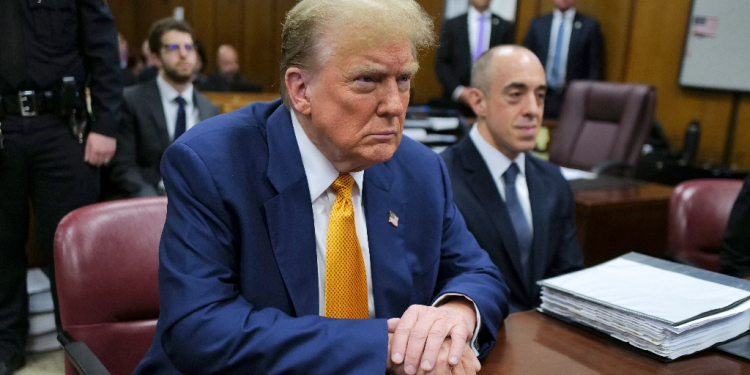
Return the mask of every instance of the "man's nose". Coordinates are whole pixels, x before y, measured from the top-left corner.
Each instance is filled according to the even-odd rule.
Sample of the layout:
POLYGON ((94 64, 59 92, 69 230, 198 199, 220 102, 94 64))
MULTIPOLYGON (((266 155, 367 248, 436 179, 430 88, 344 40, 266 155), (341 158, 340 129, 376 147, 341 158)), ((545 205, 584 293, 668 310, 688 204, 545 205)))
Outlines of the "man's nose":
POLYGON ((378 116, 401 116, 405 110, 402 99, 403 94, 400 90, 398 83, 395 79, 389 79, 381 82, 381 102, 378 108, 378 116))

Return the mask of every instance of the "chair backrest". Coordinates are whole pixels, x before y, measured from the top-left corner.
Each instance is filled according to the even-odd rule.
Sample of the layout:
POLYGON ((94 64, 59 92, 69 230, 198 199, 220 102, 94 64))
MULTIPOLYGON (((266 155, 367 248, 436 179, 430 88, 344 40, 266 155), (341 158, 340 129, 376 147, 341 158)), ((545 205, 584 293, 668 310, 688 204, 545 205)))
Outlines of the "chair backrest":
POLYGON ((635 168, 653 122, 656 102, 656 91, 651 85, 614 83, 595 81, 572 81, 567 89, 561 113, 549 147, 549 160, 555 164, 566 167, 584 170, 590 170, 595 166, 605 161, 622 161, 635 168))
MULTIPOLYGON (((154 336, 156 322, 159 314, 158 267, 158 252, 160 236, 165 222, 167 201, 166 197, 156 197, 105 202, 77 209, 63 218, 56 231, 54 245, 57 287, 62 328, 67 331, 74 340, 86 343, 92 351, 112 374, 131 374, 150 346, 154 336)), ((76 374, 75 370, 66 358, 66 374, 76 374)))
POLYGON ((723 235, 726 229, 731 210, 743 184, 742 180, 720 179, 700 179, 687 181, 678 185, 675 189, 671 198, 669 212, 669 234, 668 241, 670 253, 679 261, 701 268, 716 272, 719 268, 719 251, 723 235))

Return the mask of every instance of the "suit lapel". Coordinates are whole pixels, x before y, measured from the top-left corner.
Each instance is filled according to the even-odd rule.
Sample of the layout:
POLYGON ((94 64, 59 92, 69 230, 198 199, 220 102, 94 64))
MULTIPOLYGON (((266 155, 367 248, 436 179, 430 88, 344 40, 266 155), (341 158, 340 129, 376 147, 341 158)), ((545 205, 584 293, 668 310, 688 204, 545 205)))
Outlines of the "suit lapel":
POLYGON ((456 42, 461 50, 459 56, 463 56, 465 60, 469 67, 471 66, 472 62, 472 54, 470 46, 471 44, 469 37, 468 26, 468 13, 462 17, 461 22, 458 26, 457 32, 458 34, 457 40, 456 42))
MULTIPOLYGON (((378 164, 365 171, 364 178, 363 199, 365 210, 370 257, 372 285, 375 307, 376 317, 384 317, 399 316, 401 312, 406 310, 411 302, 411 287, 413 282, 409 268, 405 261, 404 244, 404 234, 414 223, 410 223, 408 219, 408 212, 404 210, 405 204, 390 191, 395 177, 385 164, 378 164), (399 217, 398 227, 389 222, 389 214, 392 212, 399 217)), ((414 226, 411 230, 418 230, 414 226)))
POLYGON ((493 14, 491 17, 490 40, 489 47, 496 46, 501 44, 501 37, 500 30, 501 32, 500 21, 501 21, 499 17, 493 14))
POLYGON ((569 43, 568 48, 568 62, 567 66, 574 66, 578 62, 570 60, 575 60, 575 57, 582 55, 578 52, 578 48, 581 44, 581 39, 583 36, 583 24, 580 15, 576 13, 573 20, 573 24, 571 30, 571 34, 569 43), (581 25, 581 27, 576 27, 577 23, 581 25))
POLYGON ((529 260, 529 265, 530 269, 528 273, 529 279, 525 280, 525 284, 530 294, 528 295, 534 295, 533 290, 535 287, 533 280, 538 280, 543 277, 546 261, 545 257, 548 253, 549 227, 550 220, 548 216, 554 214, 548 204, 546 189, 553 185, 532 160, 533 156, 527 153, 526 158, 526 167, 527 183, 532 214, 533 228, 533 236, 532 249, 529 260))
POLYGON ((193 94, 193 102, 196 108, 198 108, 199 120, 200 121, 202 121, 208 118, 208 115, 209 111, 207 107, 205 102, 200 98, 199 97, 196 89, 194 87, 193 94))
MULTIPOLYGON (((483 158, 470 138, 468 136, 456 146, 461 148, 457 152, 460 156, 460 161, 466 174, 468 184, 477 198, 482 202, 486 213, 491 219, 494 227, 502 241, 502 248, 512 263, 519 280, 524 280, 524 274, 518 247, 518 243, 507 208, 498 191, 497 186, 486 165, 483 158)), ((486 249, 493 261, 499 264, 501 260, 495 249, 486 249)))
POLYGON ((277 196, 265 203, 265 209, 270 237, 277 263, 297 316, 319 314, 319 297, 317 273, 317 262, 313 216, 309 189, 300 154, 297 145, 289 112, 282 104, 269 118, 267 124, 267 135, 269 151, 269 163, 267 175, 271 183, 278 192, 277 196))
POLYGON ((154 118, 157 126, 157 131, 162 143, 163 149, 166 149, 171 143, 167 127, 165 114, 159 89, 155 79, 148 83, 149 88, 145 93, 145 99, 147 107, 154 118))

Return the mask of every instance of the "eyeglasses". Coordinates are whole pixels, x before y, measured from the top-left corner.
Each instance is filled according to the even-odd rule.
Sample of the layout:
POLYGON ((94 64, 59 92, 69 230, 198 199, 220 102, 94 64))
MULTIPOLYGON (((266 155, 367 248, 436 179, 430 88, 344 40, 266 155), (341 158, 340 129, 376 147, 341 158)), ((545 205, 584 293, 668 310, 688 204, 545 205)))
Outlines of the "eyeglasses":
POLYGON ((168 44, 162 46, 162 49, 169 53, 174 53, 178 52, 182 47, 187 53, 191 53, 195 52, 194 44, 182 44, 184 45, 176 44, 168 44))

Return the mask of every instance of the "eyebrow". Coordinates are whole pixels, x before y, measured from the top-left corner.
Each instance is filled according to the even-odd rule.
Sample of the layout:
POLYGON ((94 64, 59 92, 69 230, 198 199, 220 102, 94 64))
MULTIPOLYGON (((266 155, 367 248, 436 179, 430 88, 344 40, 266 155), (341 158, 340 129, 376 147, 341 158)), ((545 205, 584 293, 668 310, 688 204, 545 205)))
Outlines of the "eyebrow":
MULTIPOLYGON (((510 83, 504 87, 504 90, 513 89, 528 89, 529 87, 528 85, 522 82, 512 82, 510 83)), ((545 90, 549 87, 545 84, 543 84, 538 86, 533 90, 538 90, 543 89, 545 90)))
MULTIPOLYGON (((388 74, 386 69, 382 69, 371 65, 359 65, 352 68, 353 75, 364 75, 362 74, 377 75, 388 74)), ((403 70, 399 71, 398 75, 404 74, 415 75, 419 68, 419 63, 413 62, 409 64, 403 70)))

